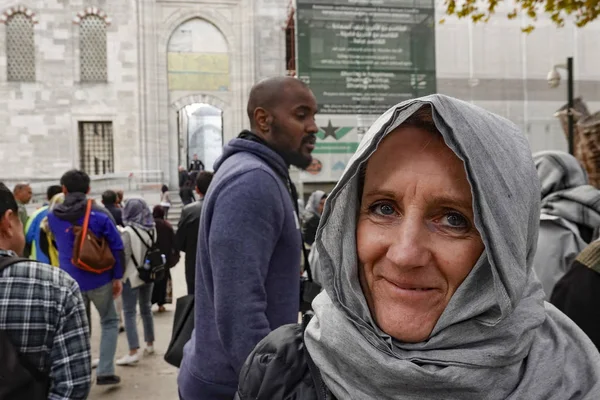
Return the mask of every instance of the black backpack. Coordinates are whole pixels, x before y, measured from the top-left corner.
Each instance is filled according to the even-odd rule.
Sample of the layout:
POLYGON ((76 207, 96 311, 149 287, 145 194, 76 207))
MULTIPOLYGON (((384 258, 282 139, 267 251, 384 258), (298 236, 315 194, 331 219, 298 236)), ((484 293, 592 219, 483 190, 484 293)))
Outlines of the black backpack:
MULTIPOLYGON (((6 332, 0 330, 0 358, 2 361, 0 364, 0 400, 19 400, 23 399, 32 400, 38 400, 47 399, 49 391, 50 385, 49 371, 46 373, 40 371, 23 355, 18 352, 6 332)), ((0 271, 14 263, 31 260, 16 257, 0 257, 0 271)))
POLYGON ((134 227, 130 227, 138 237, 146 249, 142 265, 138 262, 132 253, 132 259, 137 269, 139 278, 146 283, 150 283, 164 279, 166 272, 166 256, 162 254, 154 235, 154 231, 148 231, 151 243, 147 244, 138 231, 134 227))

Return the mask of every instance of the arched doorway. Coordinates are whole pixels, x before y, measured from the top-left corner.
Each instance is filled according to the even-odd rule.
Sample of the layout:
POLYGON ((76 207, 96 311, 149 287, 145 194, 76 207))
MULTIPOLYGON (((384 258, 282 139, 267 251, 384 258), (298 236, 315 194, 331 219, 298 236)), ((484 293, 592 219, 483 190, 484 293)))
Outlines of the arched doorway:
POLYGON ((223 144, 223 131, 224 119, 229 118, 227 104, 219 98, 228 97, 230 88, 230 65, 228 44, 222 33, 215 25, 201 18, 193 18, 179 25, 173 32, 168 42, 167 51, 167 69, 168 87, 171 106, 175 111, 170 131, 177 131, 177 161, 179 165, 189 166, 189 163, 195 153, 203 161, 207 170, 212 170, 214 162, 221 153, 223 144))
POLYGON ((221 154, 223 145, 223 129, 222 116, 223 112, 220 108, 204 103, 193 103, 182 108, 178 113, 179 125, 178 133, 180 148, 179 164, 189 166, 195 154, 204 163, 206 170, 213 171, 213 167, 214 163, 221 154))

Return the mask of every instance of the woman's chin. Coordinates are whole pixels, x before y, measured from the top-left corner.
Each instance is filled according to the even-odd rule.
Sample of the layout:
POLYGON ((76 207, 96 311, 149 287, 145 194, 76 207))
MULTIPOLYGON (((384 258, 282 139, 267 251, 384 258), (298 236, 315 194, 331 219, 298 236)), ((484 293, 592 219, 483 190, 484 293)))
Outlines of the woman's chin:
POLYGON ((415 313, 405 310, 396 310, 387 306, 385 311, 375 313, 377 324, 383 332, 402 342, 409 343, 417 343, 422 342, 428 339, 439 317, 434 319, 431 314, 415 313))

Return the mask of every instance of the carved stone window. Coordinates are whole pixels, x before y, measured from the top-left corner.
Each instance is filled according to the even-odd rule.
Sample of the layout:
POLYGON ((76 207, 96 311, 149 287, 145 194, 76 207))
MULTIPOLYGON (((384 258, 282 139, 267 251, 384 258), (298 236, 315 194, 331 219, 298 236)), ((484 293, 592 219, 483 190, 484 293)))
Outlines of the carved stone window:
POLYGON ((9 13, 8 17, 7 12, 3 15, 6 25, 6 45, 7 67, 7 81, 35 81, 35 65, 34 22, 32 18, 24 12, 9 13))
POLYGON ((107 50, 106 23, 104 19, 96 15, 88 15, 81 19, 80 26, 80 78, 81 82, 107 82, 107 50))

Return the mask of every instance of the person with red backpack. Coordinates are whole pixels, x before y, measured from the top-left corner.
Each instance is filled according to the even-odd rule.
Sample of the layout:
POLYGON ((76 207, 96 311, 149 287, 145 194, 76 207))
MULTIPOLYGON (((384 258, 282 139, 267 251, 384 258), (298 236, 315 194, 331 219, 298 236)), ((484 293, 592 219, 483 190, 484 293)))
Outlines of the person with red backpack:
POLYGON ((0 305, 0 352, 2 359, 0 366, 0 400, 16 399, 39 400, 43 399, 62 400, 87 399, 91 384, 90 338, 84 302, 77 282, 63 271, 49 265, 19 257, 23 252, 25 241, 22 223, 18 215, 18 205, 12 193, 4 184, 0 183, 0 305))
POLYGON ((54 208, 48 215, 48 224, 55 238, 58 251, 60 268, 76 280, 81 289, 89 320, 90 314, 90 303, 94 304, 99 313, 102 332, 96 383, 100 385, 114 385, 120 383, 120 377, 116 376, 114 360, 116 352, 119 324, 119 320, 114 300, 122 292, 123 262, 123 242, 112 215, 103 207, 94 203, 87 195, 90 190, 90 178, 84 171, 70 170, 61 177, 61 183, 66 200, 54 208), (86 243, 79 239, 93 236, 103 250, 107 250, 111 263, 96 266, 91 262, 80 262, 84 257, 96 255, 79 248, 86 243), (85 228, 90 235, 81 235, 80 229, 85 228))

